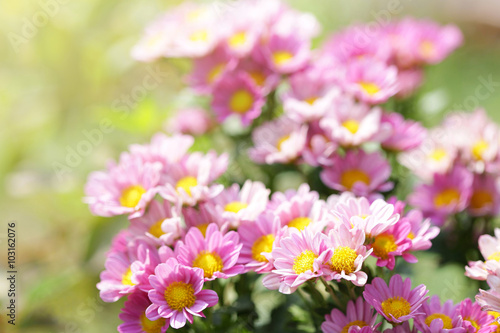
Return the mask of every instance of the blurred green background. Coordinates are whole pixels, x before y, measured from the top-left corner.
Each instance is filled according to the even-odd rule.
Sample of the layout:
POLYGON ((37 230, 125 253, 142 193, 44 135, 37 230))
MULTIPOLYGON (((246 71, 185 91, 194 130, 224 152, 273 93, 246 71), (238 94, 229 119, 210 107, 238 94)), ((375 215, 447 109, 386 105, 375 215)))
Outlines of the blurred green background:
MULTIPOLYGON (((21 332, 114 332, 120 322, 117 315, 124 301, 106 305, 100 301, 95 285, 104 263, 104 256, 113 235, 128 224, 125 218, 104 219, 92 216, 82 202, 83 188, 89 172, 104 168, 107 161, 114 158, 131 143, 148 141, 153 132, 162 130, 162 125, 172 110, 189 103, 189 97, 183 89, 184 66, 166 61, 159 64, 144 64, 133 61, 128 52, 140 36, 145 25, 160 13, 181 1, 54 0, 36 1, 1 1, 0 24, 2 43, 0 50, 0 188, 0 209, 2 213, 0 231, 0 267, 5 273, 7 223, 15 221, 17 225, 18 305, 16 328, 21 332), (161 72, 157 87, 144 90, 142 82, 152 71, 161 72), (77 149, 85 151, 85 156, 77 156, 71 152, 77 149), (94 143, 86 144, 88 134, 93 135, 94 143)), ((469 109, 479 102, 496 121, 500 121, 500 5, 494 1, 351 1, 322 1, 290 0, 290 4, 297 9, 314 13, 323 25, 323 33, 316 43, 332 32, 355 22, 370 22, 385 19, 388 7, 396 4, 400 11, 394 18, 406 16, 427 17, 444 23, 451 22, 458 24, 465 34, 465 45, 441 64, 428 68, 426 84, 419 93, 417 108, 424 116, 426 125, 436 124, 444 113, 463 105, 469 109), (498 83, 487 97, 480 100, 475 96, 477 87, 488 78, 498 83)), ((458 301, 475 293, 475 286, 464 277, 462 266, 450 264, 440 268, 434 255, 422 253, 420 263, 409 268, 418 283, 427 283, 431 292, 458 301)), ((5 308, 7 281, 0 276, 0 299, 1 305, 0 332, 6 328, 5 308)))

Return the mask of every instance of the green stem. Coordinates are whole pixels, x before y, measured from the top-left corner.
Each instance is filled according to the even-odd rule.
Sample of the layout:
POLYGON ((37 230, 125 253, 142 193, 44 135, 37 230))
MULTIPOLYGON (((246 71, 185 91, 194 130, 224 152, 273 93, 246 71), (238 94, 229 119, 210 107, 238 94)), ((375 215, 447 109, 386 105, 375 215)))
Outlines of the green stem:
POLYGON ((327 281, 322 277, 320 277, 320 280, 325 287, 325 290, 328 292, 335 304, 337 306, 341 308, 343 307, 343 305, 339 298, 335 294, 333 290, 331 285, 327 283, 327 281))

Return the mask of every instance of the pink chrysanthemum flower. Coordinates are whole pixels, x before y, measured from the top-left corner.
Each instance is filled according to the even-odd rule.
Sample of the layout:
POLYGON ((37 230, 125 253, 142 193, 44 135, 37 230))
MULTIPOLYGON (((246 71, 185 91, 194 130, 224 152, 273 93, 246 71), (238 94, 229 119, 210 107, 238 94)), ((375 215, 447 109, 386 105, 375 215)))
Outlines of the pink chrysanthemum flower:
POLYGON ((169 15, 167 14, 154 21, 148 26, 146 28, 144 34, 138 42, 134 46, 131 51, 132 58, 138 61, 145 62, 152 62, 164 56, 166 50, 174 45, 174 40, 172 37, 176 29, 175 24, 169 23, 169 15))
POLYGON ((339 191, 350 191, 359 196, 378 196, 372 192, 382 192, 387 191, 393 188, 393 183, 388 181, 388 179, 391 173, 391 169, 389 164, 380 153, 376 152, 370 153, 366 153, 362 150, 355 151, 351 150, 346 152, 345 156, 338 155, 334 157, 333 165, 324 169, 320 175, 321 179, 325 185, 339 191))
POLYGON ((145 162, 136 156, 123 153, 118 164, 110 163, 107 172, 99 171, 91 173, 85 186, 85 190, 86 196, 83 200, 89 204, 91 212, 96 215, 108 217, 116 215, 127 214, 131 217, 141 216, 144 212, 148 204, 154 197, 157 193, 161 175, 162 165, 156 162, 145 162))
POLYGON ((405 120, 401 114, 393 112, 391 113, 383 113, 382 118, 382 124, 388 124, 391 129, 391 135, 382 142, 382 147, 386 149, 400 152, 409 150, 418 147, 423 141, 426 136, 426 130, 420 123, 409 120, 405 120))
POLYGON ((308 64, 310 56, 310 41, 302 38, 295 33, 283 34, 272 33, 267 39, 264 44, 258 46, 257 49, 258 54, 257 57, 263 59, 267 66, 275 72, 283 74, 289 74, 301 70, 308 64))
MULTIPOLYGON (((491 289, 486 291, 479 288, 479 294, 475 297, 478 304, 480 304, 483 311, 487 311, 494 312, 496 318, 497 329, 499 325, 498 318, 500 314, 497 313, 500 312, 500 268, 497 264, 496 267, 491 269, 491 274, 487 278, 487 282, 491 289)), ((493 313, 488 313, 492 315, 493 313)))
POLYGON ((262 282, 265 287, 272 290, 279 289, 280 293, 288 294, 292 293, 301 285, 306 281, 323 275, 323 269, 325 264, 326 258, 331 257, 332 250, 327 246, 324 234, 312 231, 307 228, 300 232, 297 229, 291 228, 288 235, 280 239, 279 246, 275 246, 272 251, 270 256, 274 261, 275 270, 265 276, 262 282))
POLYGON ((137 283, 138 289, 147 292, 152 288, 149 281, 149 276, 153 274, 155 269, 160 263, 164 263, 170 258, 175 257, 174 251, 169 246, 163 245, 157 249, 151 246, 140 246, 137 251, 137 259, 131 264, 130 268, 137 283))
POLYGON ((399 221, 400 215, 396 213, 393 205, 384 201, 383 199, 378 199, 370 203, 368 199, 363 197, 357 198, 347 195, 336 202, 332 212, 339 224, 342 224, 349 228, 355 228, 364 231, 366 238, 372 238, 387 231, 399 221))
POLYGON ((422 184, 415 189, 414 193, 410 195, 409 200, 410 204, 422 210, 425 216, 430 217, 435 224, 443 224, 449 215, 462 211, 465 209, 470 198, 473 178, 473 176, 468 170, 458 165, 445 175, 437 174, 434 175, 434 182, 431 184, 422 184))
POLYGON ((189 85, 195 89, 199 94, 206 94, 211 92, 215 83, 224 76, 225 73, 234 70, 234 69, 238 63, 237 59, 228 53, 226 49, 222 47, 218 47, 211 53, 203 57, 194 59, 192 72, 189 74, 188 81, 189 85))
POLYGON ((120 230, 112 239, 110 248, 106 254, 106 257, 110 256, 112 253, 116 252, 120 252, 125 253, 127 250, 127 246, 129 242, 130 241, 134 238, 127 229, 123 230, 120 230))
POLYGON ((411 290, 411 280, 408 278, 403 281, 400 275, 394 275, 390 280, 389 285, 381 278, 377 277, 373 279, 372 283, 365 286, 365 290, 363 293, 364 299, 378 311, 385 319, 394 324, 399 324, 421 315, 422 315, 421 306, 424 301, 428 298, 426 295, 428 291, 424 285, 420 285, 411 290))
POLYGON ((212 185, 212 182, 226 171, 228 163, 228 156, 224 154, 217 156, 214 151, 210 151, 205 155, 198 152, 187 155, 177 164, 173 165, 169 168, 169 172, 166 176, 167 184, 159 189, 158 192, 162 197, 174 203, 179 202, 183 204, 192 206, 201 201, 207 200, 216 196, 223 190, 223 186, 219 184, 212 185))
POLYGON ((274 192, 271 197, 271 199, 268 203, 267 210, 270 211, 275 211, 282 203, 287 202, 295 198, 303 198, 306 200, 312 200, 319 199, 319 194, 315 191, 311 191, 310 186, 306 183, 304 183, 299 186, 297 190, 293 189, 289 189, 284 192, 274 192))
POLYGON ((332 163, 332 158, 337 150, 338 144, 328 137, 327 137, 326 133, 320 126, 318 120, 309 124, 308 128, 307 139, 307 143, 304 148, 302 152, 302 157, 307 164, 314 166, 330 166, 332 163))
POLYGON ((103 301, 108 302, 114 302, 124 296, 133 292, 139 288, 139 282, 135 271, 133 271, 132 263, 137 260, 144 260, 144 258, 138 258, 147 253, 148 249, 156 251, 156 249, 144 241, 138 240, 128 242, 126 252, 114 252, 109 255, 105 262, 105 270, 100 275, 100 281, 97 285, 97 287, 100 291, 100 296, 103 301))
POLYGON ((222 39, 222 43, 229 53, 239 58, 242 58, 250 55, 258 42, 262 34, 262 25, 258 24, 254 21, 256 18, 252 10, 248 11, 248 7, 246 12, 241 11, 241 10, 228 17, 226 22, 220 22, 224 25, 222 29, 223 33, 222 39))
POLYGON ((240 118, 243 125, 247 126, 260 115, 264 102, 262 91, 254 82, 252 78, 245 72, 231 72, 224 75, 215 85, 212 92, 213 96, 212 104, 211 104, 219 122, 222 122, 231 115, 236 115, 240 118))
POLYGON ((247 270, 252 270, 259 274, 271 272, 274 268, 273 263, 267 258, 270 256, 273 249, 273 245, 281 229, 280 219, 272 214, 261 214, 255 222, 248 222, 244 223, 239 227, 238 232, 243 246, 242 247, 238 261, 239 264, 244 264, 247 270))
POLYGON ((479 175, 475 174, 474 177, 472 187, 472 191, 467 209, 472 216, 494 216, 498 214, 500 210, 500 185, 496 176, 485 174, 479 175))
POLYGON ((423 303, 421 309, 424 315, 415 317, 415 326, 423 332, 428 333, 466 333, 466 329, 462 327, 463 321, 458 312, 458 305, 454 305, 452 300, 448 300, 441 305, 441 301, 437 295, 433 295, 428 301, 423 303))
POLYGON ((417 68, 401 69, 400 67, 398 71, 397 82, 399 89, 398 93, 396 95, 397 98, 402 98, 402 99, 406 98, 410 96, 423 84, 424 80, 424 70, 418 67, 417 68))
POLYGON ((494 321, 494 317, 486 312, 482 311, 480 303, 474 303, 468 298, 460 303, 459 309, 459 313, 462 317, 464 322, 463 325, 467 330, 468 332, 481 333, 490 333, 495 332, 496 328, 495 326, 491 325, 494 321))
POLYGON ((150 204, 147 211, 143 216, 131 219, 129 228, 130 234, 136 237, 144 238, 156 245, 173 245, 176 239, 178 239, 183 236, 183 230, 180 217, 180 208, 172 206, 169 202, 165 200, 161 203, 155 200, 153 200, 150 204))
POLYGON ((321 68, 312 68, 305 71, 297 73, 290 77, 290 90, 282 94, 281 98, 283 102, 283 108, 287 116, 298 122, 308 122, 321 119, 331 107, 340 94, 340 89, 333 85, 332 78, 321 68))
POLYGON ((366 142, 372 141, 376 141, 390 134, 387 128, 380 128, 382 111, 379 107, 371 108, 367 105, 355 102, 351 97, 341 97, 334 105, 329 113, 319 122, 320 126, 328 137, 340 145, 345 147, 358 146, 366 142))
POLYGON ((325 207, 325 203, 323 200, 319 200, 319 194, 314 191, 298 193, 287 200, 282 202, 274 209, 273 213, 280 218, 282 227, 287 226, 290 228, 295 228, 300 231, 308 227, 320 232, 324 229, 323 219, 326 213, 325 207))
POLYGON ((364 58, 357 61, 350 62, 347 66, 346 77, 343 83, 344 89, 355 96, 360 100, 369 104, 380 104, 385 102, 397 93, 399 89, 397 82, 397 68, 386 64, 375 59, 364 58))
POLYGON ((267 206, 270 190, 266 188, 264 184, 260 182, 254 182, 247 180, 241 188, 241 190, 238 184, 234 184, 225 190, 211 201, 215 206, 218 213, 224 220, 228 221, 232 228, 238 228, 238 227, 242 221, 255 221, 258 215, 262 213, 267 206))
POLYGON ((118 326, 118 333, 165 333, 168 327, 165 318, 160 318, 154 321, 148 319, 145 314, 146 309, 152 304, 146 292, 138 291, 130 295, 125 303, 121 313, 119 314, 119 318, 124 322, 118 326))
POLYGON ((297 123, 286 117, 280 117, 278 119, 265 123, 254 130, 252 134, 252 139, 254 143, 254 147, 249 149, 249 154, 251 159, 258 163, 266 164, 283 163, 289 163, 295 161, 300 155, 306 143, 307 130, 307 126, 297 123))
POLYGON ((197 228, 191 228, 186 235, 183 241, 179 241, 176 245, 175 252, 180 263, 187 266, 201 268, 204 273, 204 277, 206 281, 213 280, 216 278, 221 278, 225 279, 238 274, 242 273, 244 269, 243 265, 236 264, 242 246, 239 242, 239 237, 237 233, 233 231, 224 234, 219 230, 217 225, 213 223, 208 226, 206 230, 206 236, 204 237, 201 231, 197 228))
POLYGON ((215 223, 219 228, 221 232, 225 233, 229 227, 229 223, 223 219, 221 215, 216 211, 214 206, 208 201, 205 203, 201 203, 194 207, 187 206, 182 208, 182 213, 186 227, 186 231, 193 227, 195 227, 199 229, 204 237, 206 236, 206 232, 207 228, 210 224, 215 223))
POLYGON ((152 303, 146 310, 146 315, 149 320, 154 321, 164 317, 168 326, 177 329, 185 326, 186 321, 193 322, 193 316, 204 317, 202 311, 208 307, 216 305, 218 301, 218 297, 216 292, 212 290, 202 289, 204 282, 202 269, 189 267, 179 264, 175 258, 170 258, 167 262, 159 265, 155 268, 155 274, 150 276, 150 282, 154 289, 149 291, 148 295, 152 303))
POLYGON ((240 60, 237 67, 236 66, 236 71, 245 73, 257 87, 261 89, 263 95, 266 95, 274 89, 275 89, 280 82, 280 75, 273 72, 266 66, 256 61, 252 58, 246 58, 240 60))
MULTIPOLYGON (((187 152, 194 142, 194 138, 189 135, 176 134, 169 136, 162 133, 157 133, 152 138, 150 143, 142 145, 138 144, 132 144, 130 147, 131 154, 141 159, 145 162, 159 162, 162 166, 162 174, 166 173, 171 165, 179 163, 182 158, 186 156, 187 152)), ((163 183, 164 174, 161 178, 163 183)))
POLYGON ((377 313, 375 313, 371 305, 364 301, 363 297, 358 297, 355 301, 351 300, 347 303, 346 314, 337 309, 333 309, 330 314, 325 315, 325 322, 322 323, 321 328, 324 333, 342 333, 351 332, 351 327, 356 327, 360 328, 365 327, 369 327, 375 330, 380 324, 375 325, 377 317, 377 313))
POLYGON ((495 237, 491 236, 487 234, 481 235, 478 240, 478 246, 481 253, 485 261, 469 262, 469 266, 465 266, 465 275, 470 278, 477 280, 486 280, 490 273, 486 264, 488 262, 495 262, 500 264, 500 229, 496 227, 495 231, 495 237))
POLYGON ((367 281, 368 276, 365 272, 361 270, 363 264, 367 257, 371 254, 372 250, 368 250, 365 246, 365 234, 363 230, 357 229, 350 229, 343 225, 340 225, 337 230, 330 230, 328 237, 328 244, 333 250, 331 258, 325 258, 327 263, 325 270, 325 279, 339 281, 343 279, 350 281, 357 286, 363 286, 367 281))
POLYGON ((174 133, 179 133, 193 135, 197 136, 202 135, 209 131, 213 126, 213 121, 206 111, 200 108, 191 108, 189 109, 184 109, 177 111, 176 115, 170 118, 165 126, 168 131, 174 133))
POLYGON ((386 267, 390 270, 394 270, 396 256, 401 256, 408 262, 413 263, 417 262, 417 258, 409 252, 412 245, 412 242, 409 236, 411 229, 410 223, 402 219, 388 230, 374 237, 368 246, 373 250, 372 255, 377 258, 377 266, 382 267, 386 267))

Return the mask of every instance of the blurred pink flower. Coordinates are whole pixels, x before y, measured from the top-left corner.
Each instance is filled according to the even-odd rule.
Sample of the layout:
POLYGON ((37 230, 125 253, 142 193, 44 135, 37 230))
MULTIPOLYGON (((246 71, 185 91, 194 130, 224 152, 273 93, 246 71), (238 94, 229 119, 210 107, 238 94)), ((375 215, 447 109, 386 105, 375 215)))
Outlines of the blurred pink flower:
POLYGON ((123 323, 118 326, 118 332, 121 333, 154 332, 161 333, 165 333, 168 327, 165 318, 160 318, 154 321, 148 319, 145 314, 146 309, 152 304, 146 292, 136 291, 128 297, 119 316, 123 323))
POLYGON ((178 111, 173 117, 169 118, 168 122, 166 126, 167 131, 174 133, 178 133, 194 135, 196 136, 205 134, 213 125, 213 121, 206 111, 202 109, 196 108, 191 109, 183 109, 178 111))
MULTIPOLYGON (((355 301, 351 300, 347 303, 347 307, 345 315, 338 309, 333 309, 330 314, 325 315, 325 322, 322 323, 321 328, 324 333, 340 333, 351 332, 351 327, 368 327, 371 329, 375 329, 382 324, 378 323, 376 326, 377 315, 371 305, 364 301, 363 297, 358 297, 355 301)), ((361 331, 353 331, 356 332, 363 332, 361 331)), ((374 332, 373 331, 366 331, 368 332, 374 332)))
POLYGON ((383 148, 395 151, 407 151, 415 148, 421 145, 426 136, 427 130, 418 122, 410 120, 405 120, 401 114, 393 112, 391 113, 383 113, 382 116, 381 122, 390 126, 390 130, 391 134, 386 139, 382 141, 382 146, 383 148))

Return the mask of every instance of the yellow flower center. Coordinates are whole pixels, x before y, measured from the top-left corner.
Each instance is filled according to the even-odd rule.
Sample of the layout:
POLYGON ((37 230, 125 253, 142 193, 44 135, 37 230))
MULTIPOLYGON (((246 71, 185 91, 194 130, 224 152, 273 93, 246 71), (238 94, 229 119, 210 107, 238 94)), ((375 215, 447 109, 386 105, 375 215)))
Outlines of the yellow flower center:
POLYGON ((219 77, 223 71, 225 67, 225 65, 223 64, 219 64, 215 66, 209 71, 209 72, 207 76, 207 80, 209 83, 213 83, 219 77))
POLYGON ((138 185, 133 185, 123 190, 120 198, 119 201, 122 206, 131 208, 136 207, 140 200, 142 196, 146 191, 142 186, 138 185))
POLYGON ((191 195, 191 188, 198 185, 197 179, 195 177, 189 176, 188 176, 181 178, 176 184, 176 189, 178 190, 182 188, 190 197, 191 195))
POLYGON ((343 327, 342 331, 339 333, 347 333, 349 332, 349 328, 353 326, 364 327, 368 326, 368 324, 366 322, 357 320, 350 323, 343 327))
POLYGON ((383 311, 386 316, 390 318, 390 315, 397 319, 403 316, 410 314, 411 308, 410 304, 407 300, 400 296, 396 296, 388 299, 382 302, 381 306, 383 311))
POLYGON ((306 98, 304 101, 311 105, 315 104, 313 103, 319 98, 314 96, 312 97, 306 98))
POLYGON ((215 272, 220 272, 223 268, 223 263, 221 257, 217 253, 213 252, 201 251, 198 255, 193 262, 193 267, 197 267, 203 269, 205 278, 211 278, 215 272))
POLYGON ((313 265, 314 261, 318 256, 313 252, 310 250, 305 250, 298 256, 294 259, 294 264, 292 268, 293 270, 296 274, 300 274, 309 271, 313 271, 313 265))
POLYGON ((430 327, 431 324, 433 320, 437 319, 441 319, 443 323, 443 329, 452 329, 453 327, 452 323, 452 319, 448 316, 444 314, 440 313, 434 313, 436 314, 429 315, 425 320, 425 324, 430 327))
POLYGON ((500 261, 500 252, 497 252, 493 253, 489 256, 488 256, 487 260, 491 260, 500 261))
POLYGON ((407 237, 408 239, 413 240, 415 237, 415 235, 411 230, 407 237))
POLYGON ((300 231, 304 230, 312 221, 309 217, 298 217, 293 219, 287 224, 289 227, 293 227, 299 230, 300 231))
POLYGON ((349 190, 351 190, 355 183, 360 182, 361 182, 367 185, 370 183, 370 178, 367 173, 358 169, 351 169, 353 170, 348 170, 343 173, 340 180, 342 186, 343 186, 349 190))
POLYGON ((147 318, 145 314, 142 314, 140 318, 140 322, 142 330, 147 333, 161 333, 161 329, 165 326, 165 318, 159 318, 158 320, 152 321, 147 318))
POLYGON ((428 58, 433 56, 435 52, 435 48, 434 44, 430 41, 423 41, 420 45, 420 52, 423 57, 428 58))
POLYGON ((361 81, 359 84, 364 91, 369 95, 372 96, 379 92, 380 91, 380 87, 374 83, 361 81))
POLYGON ((472 153, 475 159, 478 160, 482 160, 483 153, 488 149, 489 145, 486 141, 482 140, 481 140, 474 144, 474 145, 472 148, 472 153))
POLYGON ((434 198, 434 203, 436 207, 440 207, 447 206, 453 204, 457 204, 460 199, 460 193, 455 189, 451 189, 451 188, 443 191, 437 194, 434 198))
POLYGON ((237 33, 236 33, 232 36, 229 39, 228 43, 231 47, 236 48, 241 47, 246 41, 247 40, 245 32, 239 32, 237 33))
POLYGON ((476 332, 481 328, 477 322, 469 317, 465 317, 462 319, 469 321, 472 326, 476 329, 476 332))
POLYGON ((382 259, 387 259, 389 253, 394 251, 398 248, 395 242, 394 236, 389 234, 381 234, 377 236, 376 236, 374 241, 372 245, 374 255, 382 259))
POLYGON ((164 294, 166 302, 171 309, 177 311, 181 311, 185 308, 188 308, 193 306, 196 300, 196 296, 194 294, 194 289, 192 285, 181 281, 176 281, 167 286, 164 294))
POLYGON ((232 96, 229 103, 229 106, 232 111, 236 113, 243 114, 250 110, 254 102, 254 98, 251 93, 246 90, 237 90, 232 96))
POLYGON ((160 238, 164 233, 161 227, 164 220, 165 219, 161 219, 158 221, 150 227, 149 232, 152 235, 157 238, 160 238))
POLYGON ((248 204, 243 202, 236 201, 226 204, 224 210, 230 212, 237 213, 241 210, 248 207, 248 204))
POLYGON ((194 42, 206 42, 208 39, 208 31, 204 30, 200 30, 200 31, 195 32, 189 36, 190 40, 194 42))
POLYGON ((287 51, 277 51, 273 53, 273 60, 276 65, 281 65, 285 64, 290 61, 293 57, 293 54, 287 51))
POLYGON ((497 326, 496 330, 492 333, 500 333, 500 323, 497 321, 500 314, 499 312, 489 311, 487 313, 495 318, 495 320, 491 325, 493 326, 497 326))
POLYGON ((347 120, 342 123, 342 126, 347 129, 347 130, 353 134, 356 134, 359 128, 359 122, 358 122, 355 120, 349 119, 351 120, 347 120))
POLYGON ((336 248, 331 259, 330 265, 332 270, 339 273, 343 271, 347 274, 349 274, 355 271, 355 267, 354 263, 358 255, 355 250, 354 250, 349 247, 344 246, 336 248))
POLYGON ((437 162, 441 161, 441 160, 447 156, 447 152, 443 149, 439 148, 437 149, 436 149, 431 153, 429 154, 429 158, 437 162))
POLYGON ((206 231, 208 227, 209 223, 202 223, 204 224, 200 224, 196 226, 201 232, 204 237, 206 236, 206 231))
POLYGON ((275 237, 272 233, 267 235, 262 236, 256 240, 252 246, 251 250, 252 252, 252 258, 257 261, 262 262, 266 262, 268 261, 266 257, 262 255, 263 252, 268 253, 272 251, 273 244, 275 239, 275 237))
POLYGON ((490 192, 483 190, 478 190, 473 193, 471 197, 470 203, 470 207, 473 209, 480 209, 484 207, 493 203, 493 198, 490 192))
POLYGON ((286 136, 282 136, 278 141, 276 145, 279 151, 283 150, 282 149, 282 145, 285 144, 283 143, 290 139, 290 135, 284 135, 286 136))
POLYGON ((123 274, 122 279, 122 284, 124 285, 128 285, 133 286, 136 284, 134 283, 133 283, 131 279, 133 274, 130 268, 128 268, 126 272, 123 274))
POLYGON ((266 78, 264 74, 258 71, 250 71, 252 72, 248 72, 248 73, 255 83, 259 86, 263 86, 266 80, 266 78))

